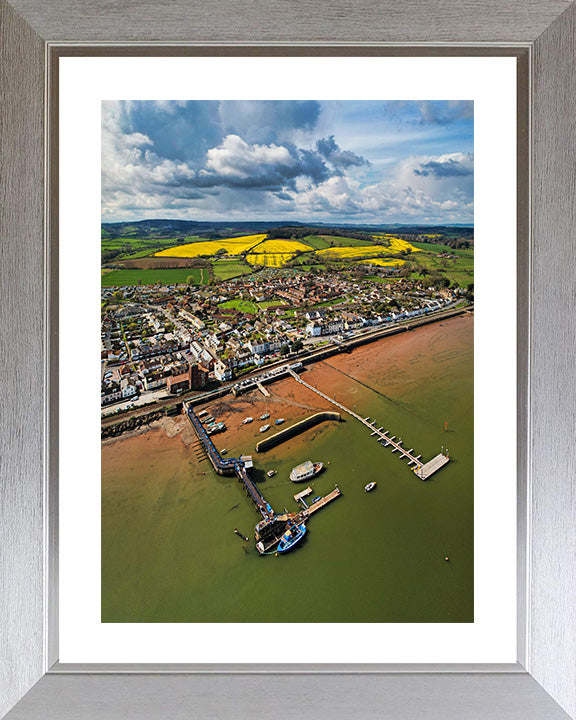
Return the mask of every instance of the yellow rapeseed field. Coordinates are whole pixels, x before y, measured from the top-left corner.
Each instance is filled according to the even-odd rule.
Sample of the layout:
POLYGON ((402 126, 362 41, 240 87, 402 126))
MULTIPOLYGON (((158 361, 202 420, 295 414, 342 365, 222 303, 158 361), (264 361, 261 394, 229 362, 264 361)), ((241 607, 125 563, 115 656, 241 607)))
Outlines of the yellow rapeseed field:
POLYGON ((383 254, 388 254, 392 251, 388 246, 382 245, 374 245, 370 246, 346 247, 333 247, 320 250, 315 253, 320 259, 333 260, 358 260, 376 256, 383 254))
POLYGON ((365 264, 369 264, 381 266, 386 266, 391 267, 403 265, 406 261, 398 258, 391 258, 387 259, 379 258, 373 258, 371 259, 363 260, 362 263, 365 264))
POLYGON ((300 251, 307 252, 313 251, 311 247, 296 240, 289 240, 276 239, 272 240, 267 240, 257 245, 252 252, 256 254, 264 253, 279 254, 293 254, 300 251))
POLYGON ((222 249, 226 250, 226 254, 233 255, 237 255, 253 248, 260 243, 266 238, 266 234, 260 234, 229 239, 192 243, 169 248, 156 253, 155 256, 160 257, 173 257, 184 258, 197 257, 203 255, 215 255, 218 251, 222 249))
POLYGON ((295 255, 295 253, 274 253, 266 252, 268 253, 249 254, 245 257, 247 262, 252 265, 259 265, 267 267, 282 267, 292 259, 295 255))
POLYGON ((395 253, 407 250, 411 250, 413 252, 417 252, 421 251, 410 243, 402 239, 392 235, 383 234, 385 235, 373 235, 374 239, 379 240, 384 239, 390 243, 389 252, 395 253))

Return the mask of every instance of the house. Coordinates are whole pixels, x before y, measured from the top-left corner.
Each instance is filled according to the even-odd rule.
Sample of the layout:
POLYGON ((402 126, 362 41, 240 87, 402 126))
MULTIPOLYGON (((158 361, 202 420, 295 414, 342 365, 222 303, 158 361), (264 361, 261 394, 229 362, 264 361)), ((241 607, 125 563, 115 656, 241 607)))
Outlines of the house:
POLYGON ((255 338, 257 339, 250 340, 247 344, 248 349, 250 350, 252 354, 256 354, 263 355, 267 353, 269 349, 269 345, 268 341, 263 338, 255 338))
POLYGON ((167 391, 172 394, 175 394, 179 392, 185 391, 190 389, 191 380, 189 370, 187 372, 172 376, 171 376, 166 379, 166 383, 167 391))
POLYGON ((121 387, 121 395, 123 399, 126 399, 135 396, 137 393, 137 389, 135 385, 127 378, 123 378, 120 385, 121 387))
POLYGON ((339 320, 333 319, 334 320, 329 320, 325 322, 324 326, 324 330, 323 334, 332 334, 340 332, 344 329, 344 323, 340 318, 339 320))
POLYGON ((307 335, 314 337, 322 335, 322 326, 317 322, 311 322, 306 325, 305 331, 306 331, 307 335))
POLYGON ((167 381, 163 374, 159 372, 150 372, 144 374, 144 378, 143 380, 145 389, 148 391, 158 389, 166 386, 167 381))
POLYGON ((101 390, 101 407, 117 401, 122 398, 122 392, 119 383, 114 383, 111 382, 107 383, 102 383, 101 390))
POLYGON ((186 310, 180 310, 179 315, 184 319, 191 323, 193 326, 199 330, 203 330, 205 327, 205 323, 201 320, 195 315, 191 313, 186 310))
POLYGON ((228 380, 232 379, 232 370, 227 363, 220 359, 214 364, 214 375, 216 379, 222 382, 228 380))

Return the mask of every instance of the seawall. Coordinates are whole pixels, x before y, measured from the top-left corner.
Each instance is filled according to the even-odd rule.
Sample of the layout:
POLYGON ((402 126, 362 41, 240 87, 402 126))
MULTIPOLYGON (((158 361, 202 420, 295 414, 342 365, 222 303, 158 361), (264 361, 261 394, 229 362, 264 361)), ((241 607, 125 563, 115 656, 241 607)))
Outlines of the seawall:
POLYGON ((269 436, 257 443, 256 448, 256 452, 263 452, 316 425, 327 420, 341 421, 341 417, 340 413, 331 411, 322 411, 306 418, 278 432, 273 435, 269 436))

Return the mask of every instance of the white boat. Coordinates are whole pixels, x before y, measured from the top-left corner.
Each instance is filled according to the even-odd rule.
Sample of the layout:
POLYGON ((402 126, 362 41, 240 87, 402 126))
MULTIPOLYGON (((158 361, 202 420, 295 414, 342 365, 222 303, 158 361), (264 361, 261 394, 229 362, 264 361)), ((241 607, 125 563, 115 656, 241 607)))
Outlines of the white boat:
POLYGON ((290 474, 290 478, 292 482, 301 482, 307 480, 316 475, 323 469, 323 463, 318 462, 307 461, 293 468, 290 474))
POLYGON ((275 470, 270 470, 266 473, 269 478, 270 478, 276 475, 277 473, 277 471, 275 470))
POLYGON ((247 424, 252 422, 253 420, 253 418, 251 417, 246 417, 242 422, 242 424, 247 424))
POLYGON ((267 431, 270 427, 270 425, 268 424, 261 426, 259 429, 260 432, 263 433, 267 431))
POLYGON ((270 416, 270 414, 269 413, 265 413, 261 415, 259 419, 261 420, 265 420, 269 418, 270 416))
POLYGON ((365 491, 368 492, 372 490, 376 487, 376 482, 371 482, 364 486, 365 491))
POLYGON ((283 418, 277 418, 275 421, 275 425, 279 425, 285 422, 285 419, 283 418))

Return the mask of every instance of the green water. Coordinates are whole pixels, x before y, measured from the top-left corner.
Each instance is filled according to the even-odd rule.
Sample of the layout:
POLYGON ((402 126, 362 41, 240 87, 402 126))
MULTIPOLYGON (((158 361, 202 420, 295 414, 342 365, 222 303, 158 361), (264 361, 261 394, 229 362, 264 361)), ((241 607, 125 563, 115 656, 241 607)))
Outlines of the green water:
MULTIPOLYGON (((336 398, 382 424, 427 461, 438 453, 442 444, 449 447, 451 462, 427 482, 421 482, 397 455, 379 445, 364 426, 351 418, 341 423, 326 423, 273 450, 257 456, 252 447, 228 447, 229 453, 252 452, 255 464, 254 476, 265 496, 278 511, 298 509, 292 495, 307 486, 287 481, 292 466, 307 459, 325 462, 326 470, 311 483, 315 495, 325 495, 338 483, 343 495, 309 519, 307 537, 288 555, 260 557, 254 547, 253 528, 259 517, 235 478, 220 478, 176 437, 170 448, 147 458, 145 452, 131 467, 104 469, 108 475, 103 494, 102 583, 102 621, 115 622, 473 622, 473 466, 472 321, 463 331, 461 326, 453 342, 438 331, 439 338, 401 364, 383 362, 383 372, 373 371, 368 384, 359 364, 356 374, 361 383, 349 376, 336 398), (362 489, 367 482, 377 481, 377 488, 369 494, 362 489), (247 544, 233 533, 234 526, 251 539, 247 544), (279 473, 269 480, 264 472, 273 467, 279 473)), ((356 375, 351 356, 344 372, 356 375)), ((306 372, 306 381, 314 383, 314 369, 306 372)), ((342 382, 340 370, 330 370, 342 382)))

